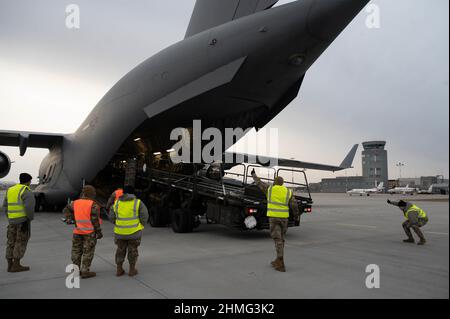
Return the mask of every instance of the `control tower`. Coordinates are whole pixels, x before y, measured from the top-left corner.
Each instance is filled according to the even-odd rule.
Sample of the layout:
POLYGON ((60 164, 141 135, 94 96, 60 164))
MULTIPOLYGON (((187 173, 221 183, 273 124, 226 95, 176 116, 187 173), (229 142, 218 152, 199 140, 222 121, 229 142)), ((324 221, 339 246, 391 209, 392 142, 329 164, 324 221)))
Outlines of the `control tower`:
POLYGON ((384 187, 387 188, 388 186, 388 155, 385 149, 386 143, 385 141, 373 141, 369 142, 364 142, 363 144, 362 161, 363 177, 374 180, 374 184, 377 183, 384 182, 384 187))

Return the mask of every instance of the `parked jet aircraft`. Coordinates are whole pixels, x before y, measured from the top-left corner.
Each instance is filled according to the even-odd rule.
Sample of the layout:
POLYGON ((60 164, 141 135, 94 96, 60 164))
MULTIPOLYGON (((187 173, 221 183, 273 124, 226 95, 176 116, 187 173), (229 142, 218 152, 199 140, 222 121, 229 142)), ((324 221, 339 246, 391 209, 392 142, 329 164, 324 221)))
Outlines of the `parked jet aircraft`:
MULTIPOLYGON (((185 39, 171 46, 145 61, 120 80, 100 101, 75 133, 62 135, 21 131, 0 131, 0 145, 19 147, 21 157, 25 155, 27 148, 47 148, 51 152, 43 159, 39 172, 39 184, 35 191, 39 200, 54 205, 64 205, 69 197, 77 196, 84 182, 95 185, 101 195, 106 196, 118 185, 123 185, 128 161, 136 161, 137 172, 145 172, 147 167, 152 166, 154 153, 166 153, 174 143, 170 139, 170 132, 177 127, 191 128, 194 119, 201 119, 203 127, 216 127, 224 134, 225 128, 262 128, 286 107, 297 96, 306 72, 370 0, 301 0, 277 7, 273 7, 279 0, 197 0, 185 39)), ((0 152, 0 177, 8 173, 11 164, 7 156, 0 152)), ((330 165, 330 170, 335 171, 343 168, 330 165)), ((227 150, 232 145, 224 145, 227 150)))
POLYGON ((434 185, 431 185, 428 190, 420 190, 419 189, 418 194, 429 194, 427 195, 433 194, 433 189, 434 185))
POLYGON ((384 188, 384 182, 381 182, 376 188, 366 189, 353 189, 347 192, 350 196, 355 195, 366 196, 370 196, 370 194, 375 194, 383 192, 384 188))
POLYGON ((412 188, 408 185, 405 187, 396 187, 387 191, 389 192, 387 193, 392 194, 408 194, 412 195, 418 192, 416 188, 412 188))

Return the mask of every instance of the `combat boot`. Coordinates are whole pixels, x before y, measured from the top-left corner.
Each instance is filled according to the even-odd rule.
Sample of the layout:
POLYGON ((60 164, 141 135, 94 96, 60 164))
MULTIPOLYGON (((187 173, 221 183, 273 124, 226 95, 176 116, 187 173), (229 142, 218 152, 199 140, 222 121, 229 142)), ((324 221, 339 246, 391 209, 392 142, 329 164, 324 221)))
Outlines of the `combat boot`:
POLYGON ((125 273, 124 269, 123 268, 123 264, 117 264, 117 269, 116 276, 119 277, 123 276, 125 273))
POLYGON ((420 228, 418 227, 414 227, 413 229, 420 239, 420 243, 419 241, 418 245, 425 245, 426 241, 426 240, 420 228))
POLYGON ((425 245, 426 243, 426 239, 424 238, 422 238, 418 244, 419 245, 425 245))
POLYGON ((272 267, 274 267, 275 268, 278 264, 279 260, 277 257, 275 260, 271 262, 272 267))
POLYGON ((23 266, 20 263, 20 259, 13 259, 12 265, 11 267, 11 271, 9 272, 15 273, 29 271, 31 267, 23 266))
POLYGON ((129 276, 132 277, 137 275, 138 273, 137 269, 136 268, 136 264, 132 263, 130 263, 129 276))
POLYGON ((91 278, 96 277, 96 273, 94 272, 90 272, 89 270, 87 271, 81 272, 81 278, 83 279, 87 279, 91 278))
POLYGON ((277 261, 275 266, 274 267, 276 271, 282 272, 286 272, 284 261, 283 257, 279 257, 281 258, 277 258, 277 261))
POLYGON ((7 272, 11 272, 12 267, 13 263, 13 259, 7 259, 7 266, 8 264, 7 268, 7 272))

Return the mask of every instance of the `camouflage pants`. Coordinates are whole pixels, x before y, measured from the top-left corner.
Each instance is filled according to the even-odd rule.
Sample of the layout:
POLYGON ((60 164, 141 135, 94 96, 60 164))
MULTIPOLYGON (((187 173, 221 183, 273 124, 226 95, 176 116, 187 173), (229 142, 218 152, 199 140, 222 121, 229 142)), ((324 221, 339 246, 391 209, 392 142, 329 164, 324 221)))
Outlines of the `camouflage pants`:
POLYGON ((415 219, 411 220, 406 220, 402 225, 403 228, 408 238, 413 238, 411 231, 411 227, 415 232, 419 237, 421 239, 425 238, 420 228, 424 226, 428 223, 428 220, 422 219, 413 220, 415 219))
POLYGON ((286 235, 288 228, 288 219, 280 218, 270 218, 270 232, 271 236, 275 243, 275 246, 278 258, 283 258, 284 256, 285 235, 286 235))
POLYGON ((72 251, 71 256, 73 264, 77 265, 80 268, 81 272, 89 271, 92 261, 94 257, 97 240, 95 234, 87 235, 82 235, 74 234, 72 241, 72 251))
POLYGON ((140 247, 141 240, 139 239, 127 240, 119 239, 115 239, 115 243, 117 246, 116 254, 115 256, 116 264, 123 264, 127 255, 127 250, 128 252, 128 260, 130 264, 136 264, 139 255, 138 250, 139 245, 140 247))
POLYGON ((7 232, 7 237, 6 258, 9 259, 22 259, 26 251, 28 241, 30 237, 30 222, 23 222, 25 223, 17 224, 13 225, 13 224, 8 225, 7 232))

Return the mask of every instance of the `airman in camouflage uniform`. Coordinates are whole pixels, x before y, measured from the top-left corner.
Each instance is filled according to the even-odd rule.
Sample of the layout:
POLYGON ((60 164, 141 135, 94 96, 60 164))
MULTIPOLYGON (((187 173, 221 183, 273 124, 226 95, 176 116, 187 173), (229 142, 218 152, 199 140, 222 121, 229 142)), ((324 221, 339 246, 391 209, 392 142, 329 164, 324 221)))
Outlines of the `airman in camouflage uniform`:
POLYGON ((9 272, 21 272, 30 270, 30 267, 20 265, 20 260, 24 257, 29 239, 31 234, 31 222, 34 218, 35 198, 32 192, 29 188, 32 178, 29 174, 23 173, 20 176, 20 184, 10 188, 5 197, 3 204, 3 209, 8 219, 9 224, 7 230, 7 234, 6 257, 8 265, 7 270, 9 272), (8 203, 8 197, 14 197, 15 199, 8 203), (19 210, 22 211, 21 215, 14 216, 19 210), (17 193, 17 198, 16 195, 11 196, 13 192, 17 193))
MULTIPOLYGON (((100 224, 100 205, 94 201, 91 209, 90 220, 95 230, 90 234, 83 235, 74 233, 72 240, 72 248, 71 257, 73 264, 79 267, 82 278, 87 278, 96 277, 95 273, 90 271, 90 267, 94 257, 97 240, 102 238, 103 236, 100 224)), ((75 223, 76 228, 77 227, 75 218, 74 201, 65 208, 63 212, 65 215, 67 224, 75 223)), ((85 199, 92 200, 95 198, 96 194, 95 188, 91 186, 84 186, 80 199, 85 199)))
MULTIPOLYGON (((124 260, 127 256, 130 265, 129 276, 134 276, 138 273, 136 266, 139 254, 138 249, 141 243, 143 225, 147 223, 149 217, 147 208, 143 202, 139 201, 140 203, 139 207, 136 211, 136 221, 139 225, 128 234, 121 234, 118 231, 118 224, 120 221, 119 211, 120 207, 118 202, 125 203, 133 203, 139 200, 133 194, 135 189, 131 186, 124 186, 124 194, 120 198, 111 208, 109 215, 109 219, 115 226, 115 243, 117 247, 115 258, 117 267, 116 276, 119 277, 125 274, 123 267, 124 260)), ((128 229, 132 229, 131 227, 127 227, 128 229)))
MULTIPOLYGON (((278 271, 285 272, 284 258, 284 254, 285 238, 288 228, 289 219, 285 218, 277 218, 269 217, 270 227, 270 233, 273 240, 274 240, 277 257, 271 264, 278 271)), ((270 186, 262 181, 257 176, 254 170, 252 172, 252 176, 256 185, 260 188, 263 193, 267 196, 268 190, 270 186)), ((295 215, 294 216, 297 220, 300 216, 300 214, 297 202, 295 200, 293 195, 289 201, 290 212, 295 215)), ((274 185, 278 185, 282 186, 284 184, 284 180, 280 177, 277 177, 274 182, 274 185)))
POLYGON ((428 223, 429 219, 426 213, 420 208, 412 203, 401 200, 397 202, 388 200, 388 204, 396 206, 400 208, 404 215, 406 219, 402 226, 408 238, 403 241, 406 243, 415 243, 415 241, 411 231, 411 227, 420 239, 418 245, 425 245, 426 241, 425 237, 423 233, 420 228, 425 226, 428 223))
POLYGON ((118 189, 112 193, 109 198, 106 205, 106 210, 108 213, 115 202, 118 198, 123 195, 123 189, 118 189))

